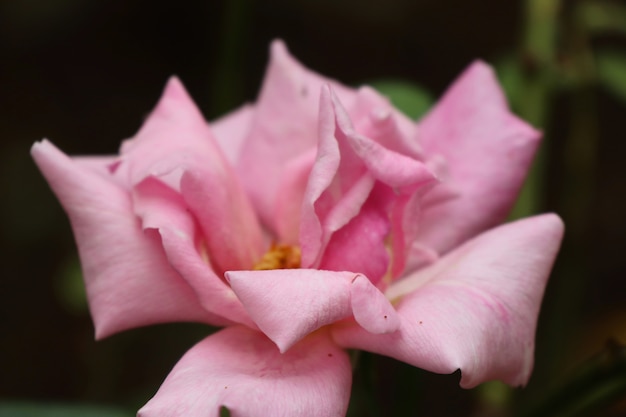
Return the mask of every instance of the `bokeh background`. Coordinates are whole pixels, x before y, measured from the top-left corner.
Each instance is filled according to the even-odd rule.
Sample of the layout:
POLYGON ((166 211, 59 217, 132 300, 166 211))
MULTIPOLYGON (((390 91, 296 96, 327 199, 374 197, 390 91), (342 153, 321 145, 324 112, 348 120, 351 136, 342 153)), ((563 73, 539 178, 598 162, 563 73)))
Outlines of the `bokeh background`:
POLYGON ((106 416, 131 415, 151 396, 180 356, 212 329, 196 324, 164 325, 130 331, 96 343, 84 299, 76 250, 67 218, 28 155, 33 142, 47 137, 68 154, 115 154, 122 139, 132 136, 155 104, 169 75, 178 74, 209 120, 255 98, 267 63, 269 41, 284 38, 291 52, 307 66, 350 85, 388 80, 412 83, 424 103, 435 97, 476 57, 494 63, 515 111, 545 131, 544 142, 532 177, 512 217, 547 211, 559 212, 567 224, 566 240, 547 290, 538 332, 535 374, 526 389, 510 389, 494 382, 469 391, 458 388, 459 375, 433 375, 384 358, 363 354, 356 374, 350 416, 480 416, 565 415, 626 416, 625 381, 626 297, 626 2, 603 0, 472 0, 369 0, 163 1, 0 0, 0 415, 17 415, 6 404, 85 404, 111 408, 106 416), (573 404, 589 396, 589 405, 573 404))

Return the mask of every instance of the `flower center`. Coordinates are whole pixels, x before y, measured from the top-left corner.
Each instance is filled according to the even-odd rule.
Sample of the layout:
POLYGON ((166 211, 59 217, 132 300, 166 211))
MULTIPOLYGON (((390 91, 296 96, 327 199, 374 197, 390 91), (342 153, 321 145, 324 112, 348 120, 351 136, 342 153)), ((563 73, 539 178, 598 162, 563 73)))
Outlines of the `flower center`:
POLYGON ((301 252, 299 246, 283 245, 272 243, 271 247, 253 267, 253 270, 293 269, 300 268, 301 262, 301 252))

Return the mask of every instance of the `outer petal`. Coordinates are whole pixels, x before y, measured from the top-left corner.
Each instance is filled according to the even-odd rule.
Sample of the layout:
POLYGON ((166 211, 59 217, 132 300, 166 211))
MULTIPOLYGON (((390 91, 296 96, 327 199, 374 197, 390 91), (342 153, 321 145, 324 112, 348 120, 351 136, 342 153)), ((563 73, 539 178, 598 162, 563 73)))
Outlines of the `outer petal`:
POLYGON ((73 156, 71 159, 77 164, 94 172, 99 173, 105 178, 112 179, 110 166, 116 163, 118 159, 118 155, 112 155, 94 156, 88 155, 90 156, 73 156))
POLYGON ((348 355, 331 342, 326 333, 312 335, 298 344, 285 354, 281 354, 273 343, 260 333, 241 327, 230 327, 205 339, 188 351, 174 368, 157 393, 138 413, 138 417, 218 417, 220 406, 226 406, 233 416, 244 417, 268 416, 279 417, 339 417, 345 415, 350 394, 351 370, 348 355))
POLYGON ((129 194, 113 181, 107 181, 100 172, 95 172, 75 163, 46 140, 34 145, 31 152, 38 166, 50 184, 69 216, 78 246, 92 316, 95 323, 97 338, 102 338, 119 331, 139 326, 162 322, 177 321, 194 321, 211 322, 215 317, 202 308, 193 290, 168 263, 157 235, 150 233, 144 233, 138 220, 132 210, 129 194))
POLYGON ((125 164, 132 185, 136 185, 148 177, 157 178, 182 194, 188 206, 199 221, 216 271, 221 272, 230 269, 249 268, 261 255, 264 248, 260 227, 250 204, 231 167, 219 148, 206 122, 180 82, 173 77, 169 82, 159 103, 135 138, 123 145, 120 168, 123 172, 125 164))
POLYGON ((425 152, 430 157, 444 157, 449 171, 449 186, 438 186, 425 198, 419 241, 439 252, 445 252, 478 233, 501 222, 508 213, 517 196, 539 142, 540 133, 510 113, 503 94, 492 69, 483 62, 477 61, 469 67, 453 85, 437 105, 419 124, 419 136, 425 152), (457 198, 447 198, 454 193, 458 193, 457 198))
POLYGON ((250 271, 235 271, 227 272, 227 277, 233 289, 254 321, 267 336, 276 343, 281 352, 285 352, 295 343, 313 331, 339 320, 352 316, 354 307, 359 313, 357 319, 364 318, 371 319, 375 316, 381 316, 371 328, 367 322, 363 322, 365 327, 376 332, 394 331, 394 312, 389 302, 381 303, 379 298, 384 298, 365 276, 349 272, 342 272, 302 269, 286 269, 284 270, 250 271), (371 311, 367 312, 367 299, 372 301, 371 311))
POLYGON ((211 129, 221 149, 229 162, 234 166, 236 166, 241 150, 244 141, 249 133, 250 127, 254 113, 254 107, 248 104, 241 107, 232 112, 225 115, 210 124, 211 129))
POLYGON ((125 180, 125 179, 118 176, 112 175, 119 163, 119 155, 95 156, 90 155, 88 156, 72 156, 71 160, 81 167, 89 170, 100 175, 105 180, 108 182, 112 182, 125 189, 130 189, 129 185, 125 180))
POLYGON ((180 195, 155 178, 148 177, 134 188, 134 204, 135 212, 141 217, 144 230, 152 230, 159 234, 166 256, 170 263, 196 292, 197 297, 204 308, 209 311, 228 320, 223 319, 217 324, 230 324, 234 321, 255 327, 230 287, 215 273, 210 264, 211 260, 206 250, 205 242, 200 232, 180 195))
POLYGON ((129 184, 134 185, 151 176, 157 177, 174 189, 179 190, 180 178, 187 168, 210 167, 216 175, 230 176, 230 169, 205 120, 180 81, 173 76, 168 82, 158 103, 141 128, 133 138, 124 142, 121 147, 120 164, 116 171, 116 175, 127 176, 129 184))
POLYGON ((317 144, 317 131, 318 93, 322 85, 332 83, 342 97, 349 102, 354 95, 352 91, 305 68, 290 55, 282 41, 274 41, 271 46, 271 54, 270 61, 257 104, 250 133, 243 147, 238 167, 240 176, 262 220, 268 226, 274 229, 275 203, 278 194, 283 191, 279 189, 286 163, 315 148, 317 144))
POLYGON ((450 253, 430 267, 389 288, 387 297, 401 298, 396 307, 401 320, 400 330, 388 335, 373 335, 353 325, 339 325, 333 328, 333 337, 342 346, 363 349, 387 355, 433 372, 449 373, 461 368, 462 374, 461 386, 469 388, 487 380, 500 379, 512 385, 526 384, 532 370, 535 328, 541 300, 547 278, 559 247, 563 231, 562 221, 555 215, 549 214, 507 224, 477 237, 450 253))

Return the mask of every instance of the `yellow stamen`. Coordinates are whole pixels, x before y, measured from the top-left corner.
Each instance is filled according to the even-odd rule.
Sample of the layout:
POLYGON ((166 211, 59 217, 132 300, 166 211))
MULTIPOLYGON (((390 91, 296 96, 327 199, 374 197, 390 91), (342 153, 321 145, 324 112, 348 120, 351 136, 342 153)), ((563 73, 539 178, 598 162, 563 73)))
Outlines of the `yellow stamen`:
POLYGON ((253 266, 253 270, 293 269, 300 268, 301 262, 301 252, 299 247, 288 245, 280 245, 273 243, 270 248, 257 263, 253 266))

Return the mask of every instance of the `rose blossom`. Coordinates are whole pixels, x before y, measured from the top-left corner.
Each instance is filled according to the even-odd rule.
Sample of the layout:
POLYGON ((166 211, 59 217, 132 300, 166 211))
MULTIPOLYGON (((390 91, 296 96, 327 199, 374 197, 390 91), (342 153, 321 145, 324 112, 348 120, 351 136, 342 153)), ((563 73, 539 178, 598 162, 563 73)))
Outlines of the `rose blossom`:
POLYGON ((495 378, 515 386, 527 383, 533 363, 534 333, 542 294, 564 230, 557 215, 547 214, 509 223, 484 232, 503 220, 515 199, 539 141, 540 133, 510 113, 492 70, 482 62, 474 62, 418 124, 406 118, 371 88, 350 89, 304 68, 290 56, 281 41, 272 43, 270 63, 257 104, 243 107, 208 125, 178 80, 171 78, 159 103, 137 134, 123 143, 118 156, 69 158, 46 140, 33 145, 32 155, 69 215, 78 246, 97 339, 137 326, 176 321, 194 321, 227 327, 201 341, 184 355, 155 395, 139 412, 140 416, 217 416, 222 404, 236 416, 344 416, 351 386, 351 367, 345 348, 357 348, 386 355, 430 371, 448 374, 461 369, 461 387, 471 387, 495 378))

